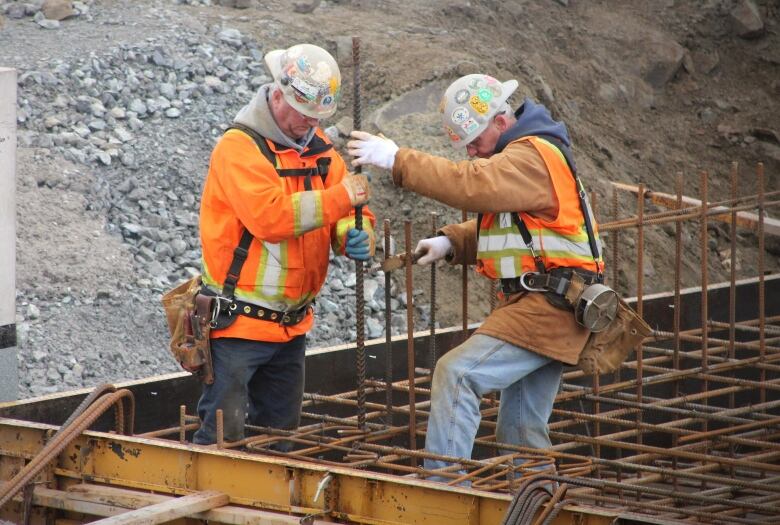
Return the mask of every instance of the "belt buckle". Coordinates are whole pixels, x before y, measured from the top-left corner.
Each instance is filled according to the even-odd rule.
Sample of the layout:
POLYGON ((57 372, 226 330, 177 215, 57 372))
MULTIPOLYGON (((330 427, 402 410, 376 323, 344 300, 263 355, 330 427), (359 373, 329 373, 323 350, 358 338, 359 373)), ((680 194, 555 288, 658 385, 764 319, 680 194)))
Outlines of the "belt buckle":
POLYGON ((528 276, 534 277, 540 274, 537 272, 529 271, 521 274, 521 275, 518 279, 521 287, 525 290, 531 292, 544 292, 548 291, 544 288, 535 288, 525 283, 528 276))

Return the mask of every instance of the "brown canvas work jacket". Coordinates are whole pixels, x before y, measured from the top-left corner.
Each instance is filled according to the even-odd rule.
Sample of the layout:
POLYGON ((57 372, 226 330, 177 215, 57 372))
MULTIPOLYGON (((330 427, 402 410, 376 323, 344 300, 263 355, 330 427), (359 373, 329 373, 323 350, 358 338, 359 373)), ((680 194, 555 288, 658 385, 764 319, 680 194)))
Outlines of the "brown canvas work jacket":
MULTIPOLYGON (((395 185, 434 199, 458 209, 481 213, 496 213, 510 211, 523 211, 546 220, 554 219, 558 213, 558 202, 548 170, 541 156, 530 142, 520 139, 510 143, 499 153, 487 159, 455 162, 403 147, 397 152, 392 174, 395 185)), ((487 335, 571 365, 575 364, 591 332, 576 323, 573 313, 554 307, 539 293, 518 293, 505 298, 483 323, 476 333, 487 335)), ((453 244, 453 255, 448 261, 453 264, 476 264, 477 234, 476 221, 472 220, 464 223, 448 225, 440 230, 453 244)))

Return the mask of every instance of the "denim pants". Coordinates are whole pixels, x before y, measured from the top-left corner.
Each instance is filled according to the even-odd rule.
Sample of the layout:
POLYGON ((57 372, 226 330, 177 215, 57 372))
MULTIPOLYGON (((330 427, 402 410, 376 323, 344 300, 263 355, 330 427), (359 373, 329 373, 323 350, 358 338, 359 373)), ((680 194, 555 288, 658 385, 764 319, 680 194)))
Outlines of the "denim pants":
MULTIPOLYGON (((193 444, 211 444, 216 442, 216 409, 222 409, 224 436, 225 441, 237 441, 244 437, 245 420, 247 415, 250 424, 285 429, 295 429, 299 425, 304 386, 305 335, 301 335, 286 343, 274 343, 232 338, 219 338, 210 340, 215 379, 212 385, 204 385, 197 409, 202 425, 193 438, 193 444)), ((276 448, 283 449, 290 448, 285 442, 276 448)))
MULTIPOLYGON (((444 355, 437 363, 433 376, 430 414, 426 442, 426 451, 436 454, 470 458, 480 421, 480 398, 490 392, 501 390, 496 436, 498 442, 540 449, 551 447, 547 425, 559 387, 562 370, 562 363, 486 335, 475 334, 462 344, 444 355)), ((425 469, 446 468, 450 463, 425 459, 425 469)), ((433 477, 439 482, 446 478, 433 477)))

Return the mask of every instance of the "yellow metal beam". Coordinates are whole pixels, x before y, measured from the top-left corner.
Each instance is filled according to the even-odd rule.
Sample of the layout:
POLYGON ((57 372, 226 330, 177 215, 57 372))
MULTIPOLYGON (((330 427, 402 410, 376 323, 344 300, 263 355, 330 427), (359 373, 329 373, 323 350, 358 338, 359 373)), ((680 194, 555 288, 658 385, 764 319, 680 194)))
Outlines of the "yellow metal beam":
MULTIPOLYGON (((331 467, 307 462, 193 445, 185 445, 170 441, 88 432, 76 439, 60 456, 54 470, 56 476, 84 482, 107 484, 116 487, 141 489, 167 495, 182 495, 202 491, 217 491, 230 495, 230 503, 264 510, 302 515, 323 514, 335 520, 378 525, 399 525, 404 524, 493 525, 500 523, 511 500, 510 496, 465 488, 444 486, 438 483, 342 467, 331 467), (319 485, 329 474, 332 480, 319 497, 315 499, 319 485)), ((0 462, 6 457, 32 457, 42 447, 44 434, 51 426, 0 418, 0 462)), ((554 523, 560 525, 586 524, 597 525, 612 523, 618 513, 573 506, 564 509, 554 523)))

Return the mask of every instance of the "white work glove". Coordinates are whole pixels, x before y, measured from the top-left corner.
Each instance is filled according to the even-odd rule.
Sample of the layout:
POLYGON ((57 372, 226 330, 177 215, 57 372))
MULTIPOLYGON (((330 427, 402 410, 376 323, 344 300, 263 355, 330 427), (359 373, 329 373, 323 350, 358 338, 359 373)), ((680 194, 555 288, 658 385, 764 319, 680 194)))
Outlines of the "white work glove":
POLYGON ((352 140, 347 143, 348 153, 355 158, 351 162, 352 166, 358 166, 367 164, 387 169, 392 169, 395 160, 395 156, 399 148, 392 140, 380 135, 373 135, 369 133, 361 131, 351 131, 351 137, 356 140, 352 140))
POLYGON ((442 235, 428 239, 424 239, 419 241, 415 250, 415 255, 423 255, 417 260, 417 264, 423 265, 427 265, 446 257, 452 250, 452 244, 448 237, 442 235))

